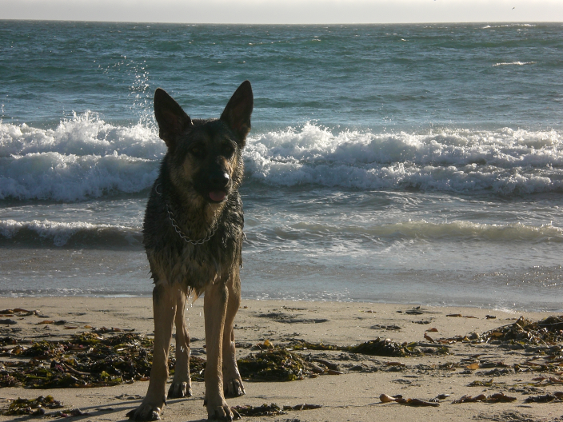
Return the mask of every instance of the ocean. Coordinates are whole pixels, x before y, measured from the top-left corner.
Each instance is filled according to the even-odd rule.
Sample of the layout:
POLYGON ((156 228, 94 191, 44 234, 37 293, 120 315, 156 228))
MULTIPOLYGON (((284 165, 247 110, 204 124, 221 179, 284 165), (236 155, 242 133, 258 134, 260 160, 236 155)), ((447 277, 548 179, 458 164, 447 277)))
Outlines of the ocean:
POLYGON ((243 80, 251 80, 255 97, 252 128, 244 154, 245 180, 241 192, 245 209, 245 236, 242 277, 244 299, 363 301, 410 304, 489 307, 495 309, 557 311, 563 310, 563 24, 277 25, 205 25, 14 21, 2 20, 0 28, 0 295, 11 297, 40 296, 148 296, 153 289, 141 241, 141 227, 147 197, 166 149, 153 119, 152 96, 158 86, 168 91, 193 118, 218 117, 235 89, 243 80))

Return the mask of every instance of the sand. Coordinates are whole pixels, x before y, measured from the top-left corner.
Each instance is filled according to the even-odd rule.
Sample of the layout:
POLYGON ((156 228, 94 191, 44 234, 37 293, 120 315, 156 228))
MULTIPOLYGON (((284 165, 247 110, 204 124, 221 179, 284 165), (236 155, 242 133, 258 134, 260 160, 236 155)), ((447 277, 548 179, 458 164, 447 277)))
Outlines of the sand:
MULTIPOLYGON (((268 340, 274 345, 285 345, 294 340, 343 346, 358 344, 381 337, 400 343, 420 342, 419 347, 430 352, 439 344, 448 345, 450 353, 405 357, 372 356, 342 351, 298 351, 302 356, 338 364, 338 371, 289 382, 245 382, 246 396, 227 400, 231 406, 272 404, 293 407, 302 404, 320 405, 318 409, 288 411, 282 415, 243 418, 249 421, 366 421, 382 420, 405 421, 465 421, 469 420, 516 421, 563 420, 562 402, 526 403, 527 398, 563 391, 562 366, 559 360, 545 359, 557 346, 508 345, 499 341, 479 342, 476 336, 503 326, 513 324, 521 315, 536 322, 551 315, 544 313, 517 313, 475 308, 421 307, 417 309, 410 305, 328 302, 254 301, 244 300, 237 316, 236 334, 239 358, 256 352, 249 347, 268 340), (443 394, 436 407, 416 407, 394 402, 384 403, 379 399, 382 394, 426 401, 443 394), (496 402, 452 403, 464 396, 492 395, 500 392, 517 400, 508 403, 496 402), (463 341, 438 343, 438 339, 453 339, 457 336, 468 338, 463 341), (469 386, 476 381, 485 385, 469 386)), ((153 329, 150 298, 100 298, 67 297, 63 298, 0 298, 0 310, 19 308, 39 311, 38 316, 0 316, 0 337, 10 336, 30 340, 67 338, 72 334, 102 327, 130 330, 152 336, 153 329), (39 324, 46 318, 63 324, 39 324)), ((51 395, 68 409, 79 409, 83 414, 72 419, 84 421, 121 421, 126 419, 125 414, 140 403, 148 386, 147 380, 110 387, 45 389, 0 388, 0 408, 5 409, 13 399, 51 395)), ((193 382, 194 397, 169 400, 163 415, 164 421, 199 421, 207 419, 203 404, 204 386, 202 382, 193 382)), ((202 300, 198 300, 187 312, 192 340, 193 356, 205 357, 202 300)), ((0 374, 7 369, 3 366, 16 357, 0 356, 0 374)), ((0 421, 27 420, 28 416, 0 416, 0 421)), ((48 410, 46 416, 53 416, 58 410, 48 410)))

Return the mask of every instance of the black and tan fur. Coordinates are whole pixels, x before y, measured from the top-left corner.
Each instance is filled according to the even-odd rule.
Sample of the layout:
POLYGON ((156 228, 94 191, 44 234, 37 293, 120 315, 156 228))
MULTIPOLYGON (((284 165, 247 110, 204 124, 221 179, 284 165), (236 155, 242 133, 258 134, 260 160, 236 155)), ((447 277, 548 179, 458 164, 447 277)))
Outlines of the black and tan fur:
POLYGON ((253 106, 253 95, 250 83, 246 80, 234 93, 219 119, 192 120, 166 92, 160 89, 155 92, 155 114, 159 127, 159 135, 169 148, 162 162, 159 176, 152 188, 146 211, 143 230, 145 247, 155 285, 153 295, 155 334, 153 363, 147 395, 140 406, 127 415, 134 420, 159 420, 165 401, 165 386, 168 376, 167 362, 173 325, 176 324, 176 367, 172 383, 168 391, 168 399, 190 396, 192 392, 189 370, 189 337, 184 316, 187 296, 204 294, 204 304, 207 362, 205 372, 205 403, 209 419, 232 420, 233 416, 224 396, 239 396, 245 393, 236 362, 233 321, 240 304, 240 269, 244 219, 241 200, 238 191, 243 175, 242 149, 250 127, 250 118, 253 106))

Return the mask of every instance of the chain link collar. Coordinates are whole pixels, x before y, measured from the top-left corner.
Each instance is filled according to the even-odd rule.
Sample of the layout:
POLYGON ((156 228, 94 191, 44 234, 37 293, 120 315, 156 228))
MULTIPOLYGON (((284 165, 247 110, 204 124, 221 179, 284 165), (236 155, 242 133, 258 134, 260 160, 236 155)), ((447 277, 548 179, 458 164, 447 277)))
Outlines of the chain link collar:
MULTIPOLYGON (((214 226, 208 234, 207 236, 201 239, 195 240, 192 239, 184 233, 178 224, 175 218, 174 214, 170 208, 168 201, 165 200, 165 204, 168 217, 169 221, 176 232, 183 241, 194 246, 201 245, 209 241, 215 234, 219 225, 217 221, 214 226)), ((161 186, 159 182, 155 187, 155 191, 158 195, 162 197, 162 192, 158 192, 161 186)))

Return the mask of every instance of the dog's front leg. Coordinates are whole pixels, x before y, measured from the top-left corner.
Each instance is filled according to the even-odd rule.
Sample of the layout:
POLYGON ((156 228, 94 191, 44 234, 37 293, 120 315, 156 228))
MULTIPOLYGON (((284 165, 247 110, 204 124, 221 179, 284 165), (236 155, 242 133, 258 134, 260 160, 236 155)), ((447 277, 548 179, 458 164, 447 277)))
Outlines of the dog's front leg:
POLYGON ((165 387, 168 376, 168 356, 174 318, 176 313, 177 301, 175 295, 176 289, 167 282, 159 282, 155 287, 153 291, 154 328, 154 344, 153 363, 150 376, 150 381, 146 397, 138 408, 126 414, 130 419, 138 421, 159 420, 165 403, 165 387))
POLYGON ((168 392, 168 398, 180 398, 192 396, 191 380, 190 376, 189 361, 190 357, 189 334, 187 329, 185 320, 186 294, 183 290, 178 289, 177 296, 177 308, 175 320, 176 332, 176 362, 173 380, 168 392))
POLYGON ((244 395, 245 392, 241 376, 239 372, 236 357, 236 353, 234 333, 234 318, 240 306, 241 300, 240 278, 237 270, 231 277, 228 283, 228 300, 223 339, 223 359, 224 391, 225 397, 236 397, 244 395))
POLYGON ((209 419, 227 420, 231 421, 233 417, 232 413, 224 398, 223 387, 222 360, 223 336, 227 305, 229 292, 224 282, 220 280, 209 285, 205 291, 204 304, 207 360, 205 372, 205 405, 206 405, 209 419))

